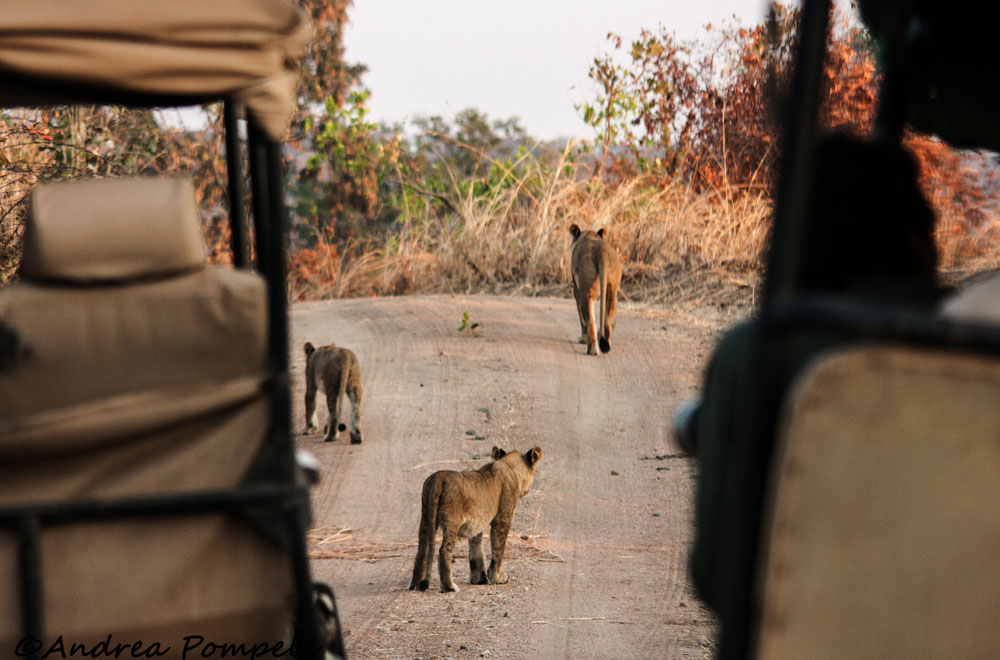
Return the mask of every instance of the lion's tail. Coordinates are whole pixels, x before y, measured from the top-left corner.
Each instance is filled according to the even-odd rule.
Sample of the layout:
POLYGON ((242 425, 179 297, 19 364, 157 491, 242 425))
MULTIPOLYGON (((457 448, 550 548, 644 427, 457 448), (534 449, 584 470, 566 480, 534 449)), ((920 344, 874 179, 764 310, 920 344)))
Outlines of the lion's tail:
MULTIPOLYGON (((348 381, 350 377, 350 363, 347 355, 343 355, 343 361, 344 367, 342 375, 339 382, 339 389, 337 395, 337 401, 342 401, 347 391, 348 381)), ((347 428, 346 424, 342 422, 338 422, 338 432, 344 432, 347 428)), ((352 408, 352 414, 354 414, 354 408, 352 408)))
POLYGON ((443 490, 444 481, 439 475, 435 474, 425 482, 422 493, 422 506, 420 527, 419 531, 421 540, 426 536, 429 545, 432 541, 437 529, 437 513, 439 509, 439 503, 443 490))
POLYGON ((607 264, 602 250, 598 259, 599 287, 600 321, 600 326, 598 330, 599 345, 601 353, 606 353, 610 351, 610 345, 608 335, 605 331, 607 327, 607 264))
POLYGON ((426 590, 428 586, 429 569, 435 536, 437 529, 437 515, 443 490, 444 480, 436 473, 425 480, 422 491, 421 504, 421 515, 418 534, 418 548, 411 581, 409 588, 414 589, 426 590))

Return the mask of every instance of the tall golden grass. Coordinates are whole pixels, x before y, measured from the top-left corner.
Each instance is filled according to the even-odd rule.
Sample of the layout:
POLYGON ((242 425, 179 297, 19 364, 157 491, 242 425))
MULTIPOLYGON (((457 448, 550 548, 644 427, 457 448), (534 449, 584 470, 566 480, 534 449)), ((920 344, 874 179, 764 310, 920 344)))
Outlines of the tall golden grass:
MULTIPOLYGON (((756 303, 772 214, 772 200, 761 190, 725 186, 698 193, 679 181, 665 186, 635 177, 613 184, 582 175, 583 167, 568 166, 569 146, 556 167, 546 167, 527 157, 519 162, 514 184, 477 196, 469 192, 460 196, 457 183, 450 196, 451 208, 441 216, 404 209, 393 231, 379 245, 349 246, 340 253, 324 247, 325 262, 315 269, 295 273, 289 284, 292 300, 430 293, 495 293, 525 295, 570 295, 570 223, 586 228, 607 227, 609 239, 622 257, 624 270, 621 294, 624 299, 652 303, 756 303)), ((937 237, 943 279, 953 281, 971 273, 1000 267, 1000 215, 995 208, 984 208, 974 223, 945 199, 930 199, 938 216, 937 237)))
MULTIPOLYGON (((606 227, 625 264, 621 295, 627 300, 679 303, 755 301, 761 277, 772 208, 771 200, 761 190, 725 185, 697 193, 679 181, 665 186, 634 177, 613 184, 590 176, 590 165, 573 164, 571 144, 554 162, 544 163, 526 154, 511 166, 482 157, 484 167, 504 167, 510 171, 512 183, 477 195, 456 180, 449 194, 450 210, 431 212, 426 204, 405 206, 399 219, 380 244, 314 246, 308 253, 294 250, 290 260, 289 294, 293 300, 431 293, 499 293, 529 295, 570 295, 568 226, 574 222, 584 228, 606 227)), ((1000 267, 1000 218, 996 199, 986 198, 981 208, 970 209, 951 203, 947 195, 939 194, 929 200, 937 212, 940 267, 951 281, 976 272, 1000 267)), ((44 139, 0 122, 0 149, 11 162, 26 162, 24 167, 5 167, 0 186, 0 287, 12 277, 19 258, 24 198, 38 174, 30 164, 39 159, 44 139)))
POLYGON ((691 301, 709 298, 725 283, 746 288, 748 297, 755 295, 771 210, 770 200, 760 192, 725 190, 696 193, 679 183, 664 187, 633 178, 615 185, 580 176, 577 168, 567 166, 569 146, 556 167, 545 167, 527 158, 514 176, 515 184, 477 196, 453 191, 451 209, 443 216, 416 215, 405 208, 392 234, 382 244, 331 255, 326 266, 316 269, 314 279, 298 273, 289 289, 292 300, 418 293, 501 293, 531 295, 569 295, 569 226, 574 223, 584 228, 607 228, 609 239, 624 260, 622 294, 625 299, 651 301, 691 301))

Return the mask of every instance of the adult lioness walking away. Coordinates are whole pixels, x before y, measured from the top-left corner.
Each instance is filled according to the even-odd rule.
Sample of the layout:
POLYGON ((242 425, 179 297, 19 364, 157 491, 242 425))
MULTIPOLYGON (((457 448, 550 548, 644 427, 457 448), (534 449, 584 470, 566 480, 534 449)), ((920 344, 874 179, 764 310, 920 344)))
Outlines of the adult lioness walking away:
POLYGON ((617 293, 622 275, 621 263, 615 250, 605 240, 606 229, 582 231, 575 223, 568 228, 573 237, 571 259, 574 296, 576 301, 581 324, 581 343, 586 342, 588 355, 597 355, 597 345, 604 354, 610 351, 610 337, 615 325, 617 293), (598 336, 593 313, 593 304, 596 299, 600 302, 600 332, 598 336))
POLYGON ((495 446, 492 451, 494 461, 474 471, 443 470, 434 473, 425 480, 422 490, 418 548, 409 589, 427 590, 432 569, 431 557, 436 531, 440 526, 443 535, 438 564, 442 592, 457 591, 451 575, 452 552, 459 537, 469 539, 470 584, 505 584, 509 577, 500 571, 506 542, 517 503, 529 490, 534 478, 536 466, 542 455, 541 449, 536 446, 522 454, 516 451, 508 453, 495 446), (484 570, 485 556, 482 547, 483 533, 488 524, 491 532, 491 560, 488 570, 484 570))
POLYGON ((340 403, 345 392, 350 401, 352 409, 350 435, 352 444, 360 444, 363 440, 360 428, 362 388, 358 360, 354 353, 348 349, 331 344, 317 349, 307 341, 303 347, 306 359, 306 378, 305 409, 306 425, 302 433, 308 434, 317 432, 316 399, 318 379, 323 382, 329 416, 324 436, 324 442, 335 441, 339 432, 346 430, 346 425, 340 422, 340 403))

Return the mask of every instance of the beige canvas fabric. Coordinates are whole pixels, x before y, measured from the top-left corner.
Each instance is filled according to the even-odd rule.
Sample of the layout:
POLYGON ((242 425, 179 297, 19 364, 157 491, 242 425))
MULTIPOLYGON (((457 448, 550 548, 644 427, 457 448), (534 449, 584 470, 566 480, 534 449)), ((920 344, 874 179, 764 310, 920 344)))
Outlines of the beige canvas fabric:
MULTIPOLYGON (((197 95, 231 94, 247 104, 248 111, 276 141, 284 136, 294 105, 298 67, 310 35, 308 18, 289 0, 34 0, 5 4, 0 30, 0 68, 31 78, 43 77, 127 92, 197 95)), ((44 98, 25 97, 26 92, 5 87, 7 93, 0 91, 0 104, 26 105, 44 98)), ((43 90, 58 96, 59 89, 43 90)))
MULTIPOLYGON (((127 643, 140 639, 182 648, 178 641, 186 635, 197 634, 219 640, 286 640, 292 612, 291 571, 287 555, 268 543, 243 521, 210 515, 194 517, 166 517, 44 527, 41 556, 44 580, 46 637, 64 635, 67 640, 103 639, 107 633, 127 643)), ((109 437, 45 454, 39 448, 25 456, 0 458, 0 500, 4 506, 28 501, 177 493, 206 489, 236 487, 255 457, 269 427, 269 406, 266 398, 258 397, 209 412, 109 437)), ((0 635, 0 648, 11 649, 20 635, 17 554, 13 533, 3 532, 0 539, 0 635)))
POLYGON ((183 179, 134 179, 124 178, 53 184, 36 187, 25 231, 25 257, 20 280, 0 291, 0 318, 19 336, 23 345, 17 367, 0 376, 0 429, 9 444, 14 424, 33 425, 36 414, 60 415, 72 407, 130 394, 224 382, 249 375, 259 377, 266 368, 266 286, 257 274, 205 267, 206 252, 190 183, 183 179), (93 286, 63 285, 60 280, 98 281, 110 278, 113 283, 93 286), (177 276, 153 278, 174 271, 177 276))
POLYGON ((192 185, 189 179, 145 177, 63 182, 35 186, 31 193, 20 271, 23 276, 39 280, 112 281, 159 276, 193 270, 204 265, 207 253, 192 185))
POLYGON ((1000 360, 957 354, 883 346, 848 350, 820 360, 796 385, 786 410, 776 458, 777 478, 764 572, 763 614, 758 657, 762 660, 847 660, 994 659, 1000 656, 1000 505, 1000 360))
POLYGON ((17 367, 0 376, 0 435, 6 423, 124 394, 213 382, 218 383, 249 374, 260 375, 266 367, 265 283, 254 274, 210 268, 181 277, 119 286, 85 288, 44 284, 22 279, 0 291, 0 318, 18 334, 24 347, 17 367))
MULTIPOLYGON (((55 205, 52 226, 29 228, 45 268, 23 271, 20 280, 0 290, 0 320, 19 337, 20 347, 14 365, 0 374, 0 506, 65 500, 158 495, 233 488, 241 483, 270 435, 273 423, 266 385, 266 283, 256 274, 208 267, 150 280, 148 265, 188 263, 197 251, 187 229, 198 221, 187 212, 150 219, 149 247, 124 222, 122 241, 149 259, 122 259, 115 235, 91 242, 108 216, 57 204, 56 197, 42 199, 55 205), (106 253, 108 263, 129 264, 124 272, 143 273, 141 280, 91 285, 33 280, 29 275, 73 272, 73 244, 62 232, 82 237, 80 253, 96 269, 106 253)), ((287 640, 293 593, 288 557, 241 520, 207 515, 63 525, 42 529, 42 557, 46 630, 50 637, 100 641, 110 634, 121 642, 160 642, 181 657, 184 635, 199 635, 219 641, 287 640)), ((15 536, 4 530, 0 542, 0 649, 11 649, 21 633, 15 536)), ((101 193, 118 185, 117 193, 132 192, 133 181, 97 181, 81 184, 101 193)), ((148 216, 163 208, 150 206, 148 216)))

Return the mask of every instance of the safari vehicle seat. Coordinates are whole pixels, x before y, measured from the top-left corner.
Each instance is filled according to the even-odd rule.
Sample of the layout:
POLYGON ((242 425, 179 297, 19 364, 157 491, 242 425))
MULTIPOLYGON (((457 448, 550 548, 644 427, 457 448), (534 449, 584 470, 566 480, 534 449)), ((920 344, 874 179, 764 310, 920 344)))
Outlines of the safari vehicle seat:
POLYGON ((788 393, 775 449, 770 508, 765 512, 762 611, 757 650, 759 660, 940 659, 986 660, 1000 657, 1000 505, 1000 360, 970 353, 873 343, 828 354, 806 369, 788 393))
MULTIPOLYGON (((32 190, 18 281, 0 290, 0 320, 16 338, 15 358, 0 373, 0 507, 103 501, 221 491, 243 485, 268 442, 273 422, 267 387, 266 283, 255 273, 208 266, 199 213, 190 181, 180 178, 129 178, 53 183, 32 190)), ((101 641, 111 634, 113 643, 158 643, 178 658, 186 636, 201 635, 208 642, 275 641, 289 639, 293 606, 292 574, 287 552, 239 516, 198 512, 80 520, 71 517, 41 527, 39 561, 46 644, 62 634, 65 643, 101 641)), ((7 528, 0 530, 0 646, 10 650, 22 635, 23 609, 17 535, 7 528)))

